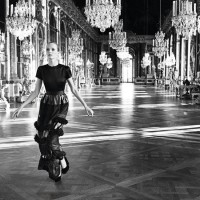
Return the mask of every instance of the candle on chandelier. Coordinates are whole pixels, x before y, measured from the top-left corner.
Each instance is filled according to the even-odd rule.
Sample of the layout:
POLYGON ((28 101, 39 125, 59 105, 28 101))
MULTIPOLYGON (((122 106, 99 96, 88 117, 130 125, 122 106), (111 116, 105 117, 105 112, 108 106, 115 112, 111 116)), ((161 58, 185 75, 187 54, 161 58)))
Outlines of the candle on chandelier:
POLYGON ((196 3, 194 3, 194 14, 196 14, 196 3))
POLYGON ((111 32, 109 32, 109 40, 111 40, 111 32))
POLYGON ((32 11, 33 17, 35 17, 35 10, 36 12, 35 7, 35 0, 33 0, 33 8, 32 6, 33 10, 32 11))
POLYGON ((179 13, 177 14, 180 14, 181 8, 181 0, 179 0, 179 4, 178 5, 179 9, 179 13))
POLYGON ((173 16, 175 16, 175 1, 173 1, 173 16))
POLYGON ((177 1, 175 1, 175 16, 177 16, 177 1))
POLYGON ((10 16, 14 15, 13 14, 13 4, 11 4, 10 9, 10 16))

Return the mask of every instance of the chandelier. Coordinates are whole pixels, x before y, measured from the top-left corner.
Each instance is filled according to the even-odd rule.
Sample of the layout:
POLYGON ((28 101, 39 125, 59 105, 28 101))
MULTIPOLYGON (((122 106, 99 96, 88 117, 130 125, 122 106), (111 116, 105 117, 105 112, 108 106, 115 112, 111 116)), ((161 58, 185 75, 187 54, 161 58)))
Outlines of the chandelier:
POLYGON ((167 50, 167 44, 164 38, 165 37, 165 33, 163 33, 160 29, 155 35, 155 40, 153 40, 153 47, 152 49, 155 55, 160 58, 164 55, 167 50))
POLYGON ((8 30, 14 35, 20 39, 18 40, 23 40, 24 38, 29 36, 33 34, 36 26, 35 13, 35 4, 36 3, 32 4, 32 0, 30 0, 27 2, 24 1, 26 0, 19 0, 16 4, 15 8, 13 8, 13 4, 11 5, 10 10, 10 15, 8 16, 6 21, 8 30))
POLYGON ((21 52, 24 57, 30 57, 31 54, 32 46, 30 42, 27 38, 25 38, 22 43, 21 48, 21 52))
POLYGON ((196 35, 197 27, 197 17, 196 8, 196 4, 195 2, 193 6, 193 3, 187 0, 183 0, 185 1, 178 1, 180 2, 174 1, 173 2, 173 13, 172 22, 172 26, 174 26, 178 35, 182 35, 184 37, 188 39, 190 37, 194 35, 196 35))
POLYGON ((99 57, 99 60, 102 65, 105 65, 103 64, 107 63, 107 56, 105 51, 102 51, 99 57))
POLYGON ((121 60, 123 60, 129 57, 129 47, 124 47, 117 50, 117 57, 121 60))
POLYGON ((167 57, 165 61, 166 66, 172 67, 171 66, 175 65, 176 61, 175 57, 172 51, 170 55, 171 56, 167 55, 167 57))
POLYGON ((113 33, 109 32, 109 44, 111 48, 112 46, 112 48, 117 50, 118 49, 125 47, 127 42, 126 33, 127 32, 122 32, 123 24, 123 20, 120 20, 119 22, 114 25, 114 31, 113 33))
POLYGON ((164 55, 167 50, 167 44, 164 38, 165 38, 165 32, 164 34, 161 30, 161 0, 160 1, 160 29, 155 35, 155 40, 153 40, 153 46, 152 51, 154 52, 155 56, 159 57, 160 58, 164 55))
POLYGON ((121 0, 117 0, 117 4, 115 5, 114 6, 113 0, 93 0, 92 6, 91 4, 91 0, 86 0, 85 15, 86 13, 87 20, 91 25, 91 26, 95 27, 100 28, 100 31, 103 32, 108 28, 112 26, 112 27, 119 21, 119 17, 121 14, 121 0))
POLYGON ((106 66, 108 69, 112 68, 112 62, 111 58, 108 58, 107 61, 106 66))
POLYGON ((78 55, 82 53, 83 47, 83 38, 80 38, 80 30, 73 30, 72 32, 72 36, 73 37, 69 38, 69 48, 70 54, 78 55))
POLYGON ((141 64, 142 68, 144 68, 150 65, 151 63, 151 58, 149 53, 145 53, 145 54, 142 59, 141 64))

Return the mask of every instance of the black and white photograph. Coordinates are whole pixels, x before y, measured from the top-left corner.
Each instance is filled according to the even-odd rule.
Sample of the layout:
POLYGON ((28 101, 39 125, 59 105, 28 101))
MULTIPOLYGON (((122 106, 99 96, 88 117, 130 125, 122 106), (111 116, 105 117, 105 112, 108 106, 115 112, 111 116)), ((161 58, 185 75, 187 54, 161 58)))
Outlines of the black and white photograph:
POLYGON ((200 0, 0 0, 0 200, 200 200, 200 0))

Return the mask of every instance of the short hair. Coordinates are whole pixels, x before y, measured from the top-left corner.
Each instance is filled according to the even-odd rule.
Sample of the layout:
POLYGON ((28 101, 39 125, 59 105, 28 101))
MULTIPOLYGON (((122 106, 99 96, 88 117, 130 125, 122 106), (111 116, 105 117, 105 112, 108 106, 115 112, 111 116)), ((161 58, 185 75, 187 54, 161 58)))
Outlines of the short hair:
POLYGON ((47 45, 51 44, 55 44, 57 46, 57 50, 59 53, 59 47, 57 43, 55 42, 48 42, 47 45))

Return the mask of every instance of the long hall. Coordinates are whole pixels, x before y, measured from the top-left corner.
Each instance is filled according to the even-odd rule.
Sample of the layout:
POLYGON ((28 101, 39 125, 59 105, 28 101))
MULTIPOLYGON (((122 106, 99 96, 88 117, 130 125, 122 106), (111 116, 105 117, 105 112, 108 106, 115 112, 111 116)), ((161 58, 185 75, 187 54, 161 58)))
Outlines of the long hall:
POLYGON ((87 117, 80 103, 68 92, 70 106, 67 119, 68 123, 64 128, 64 135, 59 139, 70 163, 70 168, 67 174, 62 176, 62 180, 58 184, 48 178, 48 174, 44 171, 37 170, 38 162, 40 154, 37 143, 33 139, 36 132, 33 124, 37 117, 39 106, 39 99, 25 108, 17 119, 11 119, 12 112, 20 105, 15 102, 11 103, 10 110, 0 110, 0 200, 7 200, 129 200, 200 200, 200 141, 199 130, 200 132, 199 115, 200 107, 191 100, 178 100, 173 93, 158 87, 137 85, 130 83, 123 83, 119 85, 101 86, 95 86, 91 88, 83 88, 79 91, 87 103, 94 111, 94 117, 87 117))

